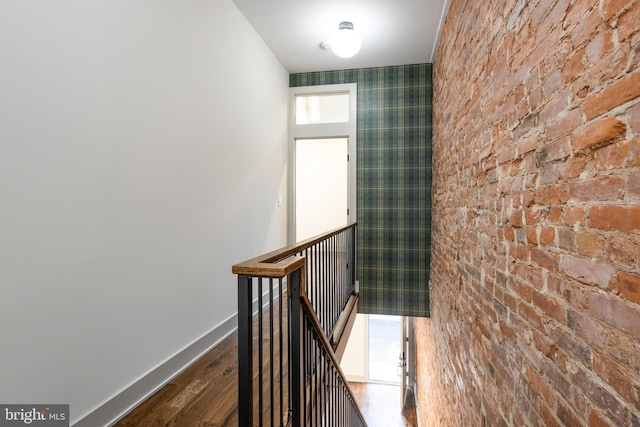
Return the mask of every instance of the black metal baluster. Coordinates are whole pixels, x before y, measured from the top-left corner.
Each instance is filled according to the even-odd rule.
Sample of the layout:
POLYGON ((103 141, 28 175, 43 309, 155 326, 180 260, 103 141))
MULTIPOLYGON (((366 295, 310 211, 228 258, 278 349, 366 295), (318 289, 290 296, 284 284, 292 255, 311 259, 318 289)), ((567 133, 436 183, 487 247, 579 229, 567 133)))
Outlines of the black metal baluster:
POLYGON ((269 362, 270 374, 269 383, 270 399, 269 403, 270 409, 270 425, 273 425, 274 419, 275 390, 274 385, 275 374, 274 371, 274 322, 273 299, 273 278, 269 278, 269 355, 270 359, 269 362))
POLYGON ((293 370, 293 358, 294 360, 292 349, 292 335, 291 326, 293 309, 292 304, 290 280, 292 279, 288 275, 287 280, 287 285, 288 289, 287 294, 287 320, 286 324, 287 334, 287 352, 288 356, 287 360, 288 380, 288 412, 289 410, 288 418, 291 419, 293 411, 293 382, 291 374, 293 370))
POLYGON ((263 319, 263 278, 259 278, 258 281, 258 350, 258 392, 259 412, 258 416, 259 420, 259 425, 263 427, 263 380, 263 319))
POLYGON ((284 422, 283 419, 283 405, 284 407, 283 397, 283 329, 283 281, 281 277, 278 281, 278 318, 279 358, 279 425, 282 426, 284 422))
POLYGON ((319 404, 318 403, 320 399, 319 392, 319 376, 318 355, 318 351, 317 344, 315 341, 313 347, 314 352, 313 356, 314 376, 314 382, 313 380, 314 388, 314 399, 313 406, 315 415, 314 420, 315 418, 315 425, 320 426, 319 412, 318 408, 319 404))
POLYGON ((326 327, 328 316, 328 297, 326 270, 327 267, 326 262, 326 252, 327 254, 326 239, 321 244, 323 249, 322 250, 323 255, 321 260, 322 264, 322 278, 323 300, 323 316, 321 324, 326 334, 326 327))

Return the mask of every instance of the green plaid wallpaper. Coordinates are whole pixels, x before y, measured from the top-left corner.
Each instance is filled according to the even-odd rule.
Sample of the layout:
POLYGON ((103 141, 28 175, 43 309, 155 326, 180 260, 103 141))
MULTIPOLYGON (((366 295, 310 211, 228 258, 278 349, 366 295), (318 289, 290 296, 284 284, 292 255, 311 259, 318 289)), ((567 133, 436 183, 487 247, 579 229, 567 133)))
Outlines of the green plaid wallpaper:
POLYGON ((431 193, 431 173, 432 64, 413 65, 290 74, 290 87, 351 83, 357 83, 357 196, 358 208, 357 277, 360 283, 359 311, 365 313, 428 317, 430 313, 428 284, 430 259, 431 193))

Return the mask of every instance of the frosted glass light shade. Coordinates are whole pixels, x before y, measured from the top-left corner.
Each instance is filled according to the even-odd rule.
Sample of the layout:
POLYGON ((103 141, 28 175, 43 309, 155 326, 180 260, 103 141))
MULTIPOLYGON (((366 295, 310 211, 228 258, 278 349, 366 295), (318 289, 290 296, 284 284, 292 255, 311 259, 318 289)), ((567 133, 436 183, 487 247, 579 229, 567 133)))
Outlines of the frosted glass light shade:
POLYGON ((353 30, 353 24, 350 22, 341 22, 338 30, 333 35, 331 39, 331 48, 336 55, 342 58, 350 58, 359 52, 361 45, 361 39, 358 33, 353 30))

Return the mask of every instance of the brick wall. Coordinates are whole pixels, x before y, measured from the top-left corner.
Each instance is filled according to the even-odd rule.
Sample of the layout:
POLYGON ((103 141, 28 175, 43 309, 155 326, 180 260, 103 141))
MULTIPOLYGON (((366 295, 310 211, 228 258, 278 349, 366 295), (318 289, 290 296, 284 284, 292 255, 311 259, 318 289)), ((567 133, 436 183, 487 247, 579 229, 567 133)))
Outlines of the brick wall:
POLYGON ((418 360, 420 415, 423 426, 576 425, 640 426, 640 0, 452 0, 434 66, 433 210, 431 283, 432 319, 415 320, 419 336, 418 360))

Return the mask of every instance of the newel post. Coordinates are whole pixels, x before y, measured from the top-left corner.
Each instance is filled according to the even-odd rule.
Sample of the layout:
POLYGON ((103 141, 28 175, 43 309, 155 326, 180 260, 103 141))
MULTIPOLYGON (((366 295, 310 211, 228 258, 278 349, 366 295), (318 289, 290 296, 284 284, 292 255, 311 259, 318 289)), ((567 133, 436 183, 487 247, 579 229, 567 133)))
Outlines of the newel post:
POLYGON ((300 300, 301 293, 304 288, 304 275, 305 270, 303 266, 302 268, 296 270, 289 275, 289 295, 290 301, 291 353, 290 357, 291 369, 290 377, 291 383, 291 393, 292 427, 300 427, 304 426, 303 413, 303 391, 305 379, 302 360, 302 341, 303 327, 302 310, 300 300))
POLYGON ((238 278, 238 414, 239 426, 253 426, 253 348, 252 325, 252 300, 251 277, 246 275, 239 275, 238 278))

